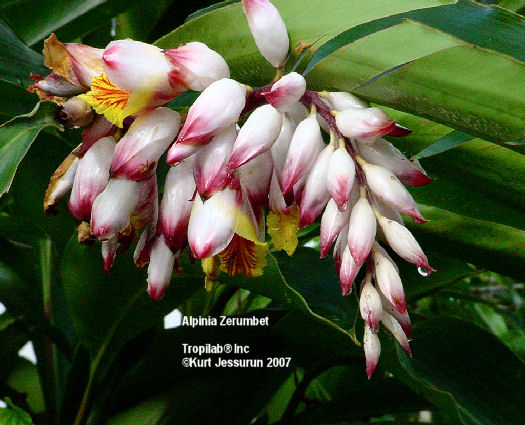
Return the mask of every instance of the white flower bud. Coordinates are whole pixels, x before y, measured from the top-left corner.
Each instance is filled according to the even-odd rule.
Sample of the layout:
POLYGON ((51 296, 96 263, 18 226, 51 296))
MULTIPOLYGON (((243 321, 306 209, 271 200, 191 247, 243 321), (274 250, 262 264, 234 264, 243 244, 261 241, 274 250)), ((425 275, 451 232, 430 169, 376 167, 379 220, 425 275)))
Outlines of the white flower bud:
POLYGON ((300 206, 300 228, 304 227, 312 223, 321 212, 330 198, 330 195, 327 188, 326 179, 328 168, 334 149, 332 145, 328 145, 319 153, 315 162, 307 177, 302 195, 300 206))
POLYGON ((381 318, 381 322, 396 339, 399 343, 405 352, 411 357, 411 352, 408 340, 401 326, 396 319, 386 312, 384 310, 381 318))
POLYGON ((349 223, 348 246, 353 257, 356 263, 360 265, 365 261, 369 254, 376 235, 376 218, 374 212, 366 198, 360 198, 356 203, 352 210, 349 223))
POLYGON ((338 113, 335 118, 337 126, 343 135, 350 138, 372 138, 380 137, 389 133, 395 126, 394 121, 389 119, 383 111, 379 108, 356 109, 354 108, 344 110, 338 113))
POLYGON ((379 224, 385 235, 390 246, 396 253, 407 261, 425 269, 429 273, 434 271, 430 266, 426 257, 417 241, 408 229, 402 225, 385 217, 380 217, 378 220, 379 224))
POLYGON ((338 111, 342 111, 348 109, 365 109, 370 108, 370 105, 366 102, 351 94, 347 92, 329 92, 326 97, 329 101, 333 109, 338 111))
MULTIPOLYGON (((245 86, 233 80, 225 78, 214 82, 207 87, 195 101, 188 111, 187 118, 177 138, 177 143, 196 145, 206 143, 215 135, 222 130, 236 123, 242 110, 245 105, 245 100, 246 90, 245 86)), ((170 165, 174 162, 169 151, 167 160, 170 165)))
POLYGON ((163 235, 161 233, 155 240, 151 249, 150 256, 150 260, 148 268, 148 292, 151 298, 155 300, 160 300, 164 295, 166 290, 170 283, 176 256, 171 250, 165 242, 163 235))
POLYGON ((262 93, 266 100, 275 108, 280 112, 283 113, 287 112, 295 103, 297 103, 304 94, 306 89, 306 82, 303 76, 295 72, 291 72, 280 79, 274 84, 269 92, 262 93))
POLYGON ((375 140, 373 144, 359 144, 359 150, 360 154, 366 161, 383 167, 393 172, 402 183, 413 186, 422 186, 428 184, 433 181, 420 167, 408 159, 395 147, 384 139, 380 138, 375 140))
POLYGON ((413 218, 415 222, 420 223, 427 222, 420 213, 414 200, 410 194, 402 184, 392 172, 380 166, 365 163, 362 168, 366 176, 368 185, 372 192, 383 202, 387 205, 399 211, 408 215, 413 218))
POLYGON ((361 316, 371 329, 377 330, 378 325, 382 314, 382 305, 380 295, 369 280, 365 280, 362 285, 359 303, 361 316))
POLYGON ((365 327, 363 341, 363 346, 365 354, 366 362, 366 370, 367 376, 369 380, 375 370, 378 362, 381 350, 381 346, 380 341, 376 333, 370 329, 370 328, 365 322, 365 327))
POLYGON ((193 169, 193 174, 198 191, 200 195, 207 197, 224 188, 228 182, 228 171, 226 167, 230 157, 234 142, 237 136, 237 131, 233 125, 218 133, 208 144, 200 148, 196 154, 193 169))
POLYGON ((160 107, 153 110, 139 115, 116 146, 111 168, 112 177, 125 177, 132 180, 144 180, 153 176, 158 160, 175 138, 180 126, 181 116, 176 112, 167 108, 160 107))
POLYGON ((257 46, 262 55, 275 68, 282 67, 287 56, 289 47, 289 40, 285 24, 277 9, 267 0, 243 0, 243 8, 246 15, 251 32, 257 46))
POLYGON ((173 69, 169 73, 170 84, 176 89, 183 91, 187 89, 198 91, 202 91, 212 83, 223 78, 229 78, 230 76, 228 65, 222 56, 201 42, 191 42, 174 49, 169 49, 164 51, 173 69))
POLYGON ((282 127, 282 116, 272 105, 264 105, 254 110, 250 116, 241 128, 234 144, 228 166, 229 170, 236 169, 258 155, 269 150, 278 137, 282 127))
POLYGON ((396 269, 389 259, 385 258, 378 250, 374 250, 373 253, 374 268, 376 281, 382 293, 400 313, 405 314, 406 312, 406 302, 402 282, 396 269))
POLYGON ((354 162, 344 147, 343 148, 336 149, 331 157, 327 173, 327 188, 331 196, 341 209, 346 209, 350 192, 352 188, 355 177, 355 166, 354 162))
POLYGON ((319 150, 319 146, 323 143, 320 128, 315 115, 312 114, 308 117, 299 123, 292 137, 283 170, 282 177, 283 193, 289 193, 297 182, 308 173, 315 161, 319 150))

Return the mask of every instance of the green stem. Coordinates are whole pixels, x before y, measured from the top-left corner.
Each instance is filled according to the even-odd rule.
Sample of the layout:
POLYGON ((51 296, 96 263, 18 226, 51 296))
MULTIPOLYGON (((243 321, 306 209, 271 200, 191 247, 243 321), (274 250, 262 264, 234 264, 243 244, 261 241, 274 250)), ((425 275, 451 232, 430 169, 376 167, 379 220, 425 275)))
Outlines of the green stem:
POLYGON ((111 341, 118 330, 122 321, 126 314, 143 295, 143 292, 138 292, 135 297, 131 299, 128 305, 124 310, 119 320, 114 325, 109 332, 104 342, 101 346, 90 368, 90 373, 87 385, 75 419, 74 425, 84 425, 88 419, 97 389, 99 384, 104 378, 105 374, 111 365, 112 359, 106 359, 105 357, 108 350, 111 345, 111 341), (102 369, 99 368, 102 363, 106 367, 102 369))
MULTIPOLYGON (((57 363, 56 349, 50 337, 45 335, 43 347, 43 369, 47 409, 50 409, 50 415, 52 422, 56 422, 58 415, 57 390, 57 363)), ((52 243, 50 239, 44 239, 39 241, 40 255, 40 263, 42 284, 43 304, 43 312, 46 320, 51 326, 53 323, 52 286, 51 271, 51 263, 52 243)))

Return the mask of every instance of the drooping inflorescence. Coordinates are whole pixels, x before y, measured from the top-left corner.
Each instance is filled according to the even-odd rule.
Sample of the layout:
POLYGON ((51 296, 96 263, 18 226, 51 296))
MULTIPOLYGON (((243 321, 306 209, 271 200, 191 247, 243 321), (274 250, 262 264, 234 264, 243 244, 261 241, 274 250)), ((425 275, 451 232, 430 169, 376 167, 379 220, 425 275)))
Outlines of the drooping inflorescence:
POLYGON ((304 77, 295 72, 282 75, 289 48, 287 30, 276 8, 268 0, 243 0, 243 5, 253 37, 264 58, 277 69, 276 81, 255 90, 230 78, 229 67, 219 54, 198 41, 167 50, 132 40, 114 40, 104 50, 73 43, 63 44, 52 34, 44 44, 45 63, 52 71, 47 77, 31 76, 36 83, 29 89, 60 104, 62 120, 76 127, 84 127, 82 143, 66 158, 52 177, 43 202, 46 212, 52 211, 59 200, 71 192, 68 207, 79 222, 79 242, 99 238, 106 271, 110 270, 117 253, 128 247, 141 230, 133 257, 138 267, 148 267, 148 291, 152 299, 162 299, 182 251, 189 245, 188 255, 201 260, 207 286, 223 272, 254 277, 262 275, 269 247, 265 237, 267 231, 274 248, 292 255, 297 245, 297 231, 320 218, 320 255, 325 258, 333 244, 333 255, 343 295, 348 295, 361 268, 364 276, 360 289, 360 312, 365 322, 364 345, 368 377, 373 373, 380 354, 378 327, 381 322, 409 353, 410 324, 403 288, 396 264, 376 239, 385 242, 394 252, 428 274, 433 271, 416 240, 404 226, 399 211, 421 224, 425 221, 404 185, 421 186, 433 180, 382 136, 401 137, 411 132, 392 121, 383 111, 346 92, 314 92, 307 89, 304 77), (188 89, 201 92, 185 116, 163 105, 188 89), (165 151, 170 168, 159 205, 156 168, 165 151), (237 123, 241 117, 247 118, 239 129, 237 123))

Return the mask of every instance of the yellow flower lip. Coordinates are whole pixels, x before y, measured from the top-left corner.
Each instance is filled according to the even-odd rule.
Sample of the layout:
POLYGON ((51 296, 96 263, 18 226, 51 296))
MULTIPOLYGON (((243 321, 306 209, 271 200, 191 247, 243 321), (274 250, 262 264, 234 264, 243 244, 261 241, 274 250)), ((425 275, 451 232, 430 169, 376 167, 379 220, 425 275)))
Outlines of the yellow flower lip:
POLYGON ((93 78, 92 83, 91 90, 87 93, 79 96, 87 102, 97 113, 102 114, 111 122, 122 129, 124 118, 130 114, 126 114, 126 109, 131 93, 114 86, 104 73, 99 76, 93 78))

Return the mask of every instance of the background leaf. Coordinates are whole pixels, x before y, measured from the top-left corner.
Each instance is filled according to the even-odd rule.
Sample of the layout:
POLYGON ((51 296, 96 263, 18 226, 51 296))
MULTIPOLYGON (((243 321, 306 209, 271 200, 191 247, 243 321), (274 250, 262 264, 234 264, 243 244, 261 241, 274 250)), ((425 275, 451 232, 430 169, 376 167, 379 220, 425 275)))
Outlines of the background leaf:
POLYGON ((0 196, 8 191, 15 174, 17 167, 29 149, 39 132, 46 127, 53 127, 60 130, 63 127, 54 120, 55 115, 56 105, 51 102, 42 102, 37 105, 33 111, 28 114, 17 117, 6 123, 0 127, 0 154, 2 158, 0 165, 0 196))
POLYGON ((413 353, 411 360, 398 347, 397 352, 402 365, 414 376, 429 385, 452 394, 462 415, 470 416, 476 423, 487 424, 520 424, 525 391, 524 385, 525 367, 501 342, 477 326, 464 321, 448 318, 437 318, 418 325, 414 330, 414 339, 411 344, 413 353))

